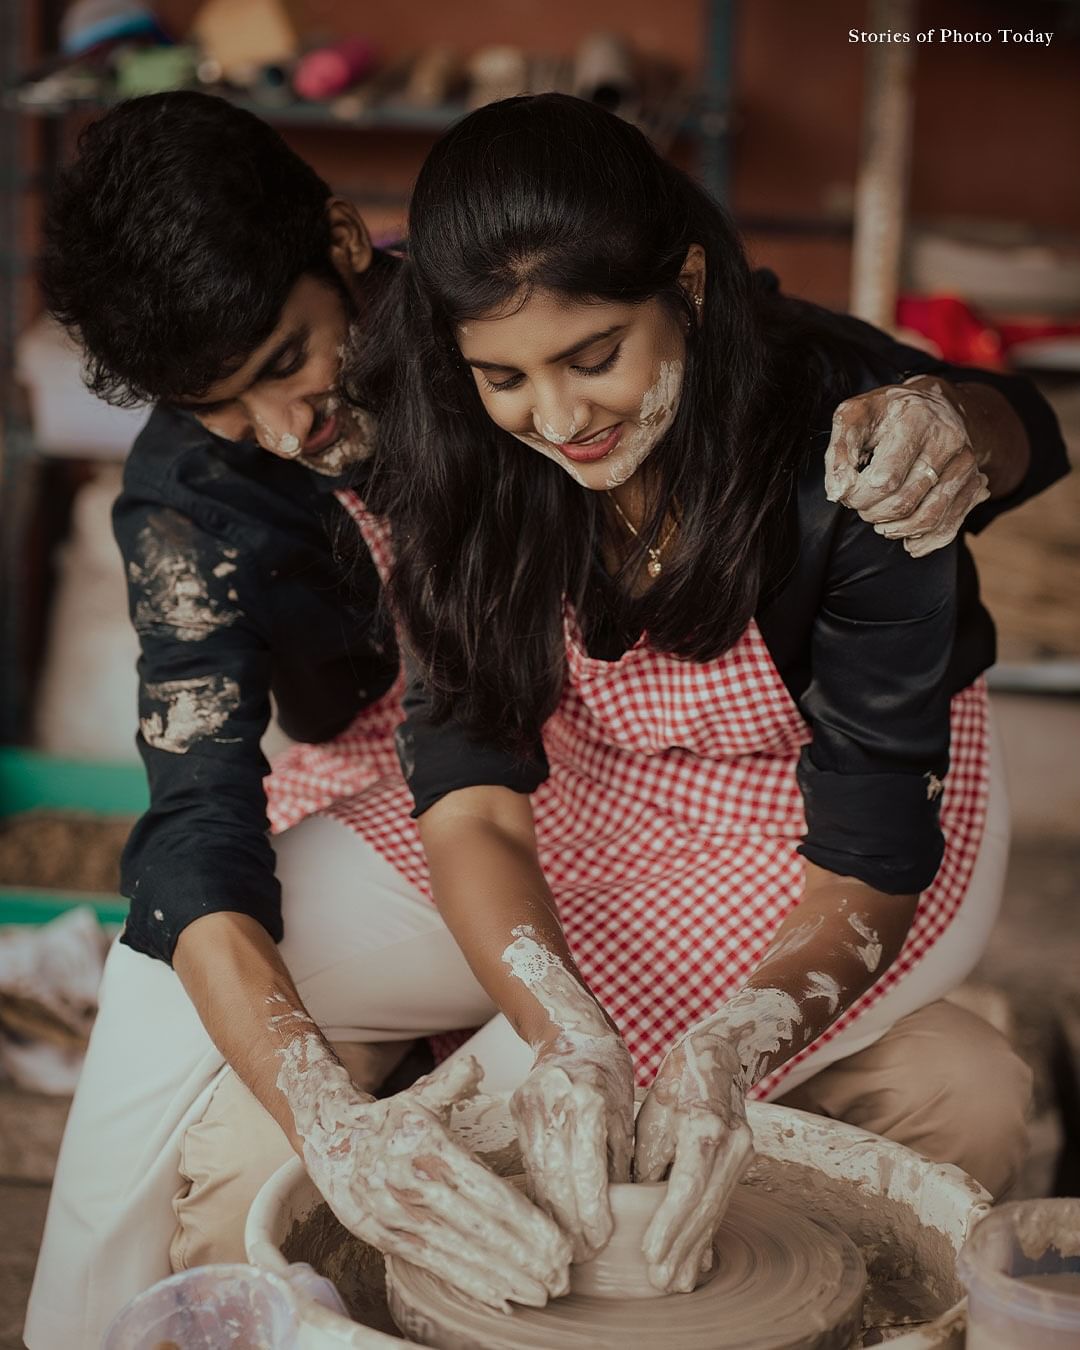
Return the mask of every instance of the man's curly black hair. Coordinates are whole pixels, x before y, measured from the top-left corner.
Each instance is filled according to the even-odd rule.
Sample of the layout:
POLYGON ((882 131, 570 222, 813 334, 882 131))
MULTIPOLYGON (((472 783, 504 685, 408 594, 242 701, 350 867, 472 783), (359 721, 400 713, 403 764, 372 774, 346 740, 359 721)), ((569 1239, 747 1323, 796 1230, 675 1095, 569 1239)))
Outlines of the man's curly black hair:
POLYGON ((328 186, 266 123, 224 100, 196 92, 172 92, 127 100, 87 127, 80 138, 77 157, 61 174, 47 211, 41 277, 47 308, 85 347, 87 384, 99 397, 122 406, 197 397, 237 369, 273 331, 290 290, 303 273, 312 273, 338 285, 329 257, 328 186))

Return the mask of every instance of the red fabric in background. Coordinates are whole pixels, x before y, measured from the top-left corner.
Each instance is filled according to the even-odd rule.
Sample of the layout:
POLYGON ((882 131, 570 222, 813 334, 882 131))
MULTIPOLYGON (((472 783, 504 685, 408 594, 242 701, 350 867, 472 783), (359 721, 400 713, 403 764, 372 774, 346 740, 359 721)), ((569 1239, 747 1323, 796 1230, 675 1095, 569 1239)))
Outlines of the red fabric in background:
POLYGON ((902 296, 897 304, 897 324, 928 339, 944 360, 963 365, 972 365, 994 370, 1009 369, 1007 356, 1010 349, 1022 343, 1043 338, 1080 336, 1080 321, 1063 323, 1036 316, 995 321, 979 313, 959 297, 941 295, 932 297, 902 296))

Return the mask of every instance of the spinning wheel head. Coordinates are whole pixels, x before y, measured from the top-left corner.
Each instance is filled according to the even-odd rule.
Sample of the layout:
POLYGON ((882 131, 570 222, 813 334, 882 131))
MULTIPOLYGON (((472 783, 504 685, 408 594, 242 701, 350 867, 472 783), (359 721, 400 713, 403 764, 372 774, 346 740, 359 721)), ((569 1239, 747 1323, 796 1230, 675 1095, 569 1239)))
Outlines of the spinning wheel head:
MULTIPOLYGON (((408 1339, 439 1350, 541 1350, 626 1350, 635 1346, 663 1346, 668 1350, 843 1350, 853 1344, 860 1329, 866 1274, 858 1249, 842 1232, 761 1190, 739 1185, 717 1239, 714 1272, 690 1294, 651 1296, 639 1241, 627 1260, 633 1270, 634 1292, 620 1293, 614 1286, 628 1277, 599 1271, 602 1289, 583 1290, 581 1280, 597 1280, 596 1261, 575 1268, 570 1293, 541 1309, 517 1308, 509 1316, 487 1309, 456 1293, 436 1277, 395 1257, 387 1258, 387 1291, 391 1314, 408 1339)), ((616 1191, 641 1192, 643 1198, 614 1202, 637 1210, 628 1225, 645 1227, 665 1188, 661 1184, 614 1187, 616 1191)), ((608 1258, 611 1263, 624 1261, 617 1251, 608 1258)))

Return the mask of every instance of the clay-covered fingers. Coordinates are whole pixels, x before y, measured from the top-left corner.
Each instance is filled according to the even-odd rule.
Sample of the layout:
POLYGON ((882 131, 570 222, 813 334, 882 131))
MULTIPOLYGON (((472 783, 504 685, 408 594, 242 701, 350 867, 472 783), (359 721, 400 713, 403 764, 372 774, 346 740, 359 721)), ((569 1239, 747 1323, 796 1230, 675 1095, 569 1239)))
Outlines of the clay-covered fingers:
POLYGON ((597 1089, 573 1083, 564 1070, 552 1065, 539 1067, 512 1099, 512 1111, 516 1122, 531 1193, 539 1206, 550 1214, 572 1243, 574 1259, 580 1261, 594 1254, 610 1235, 612 1222, 607 1195, 607 1138, 605 1104, 597 1089))
POLYGON ((753 1152, 751 1132, 745 1122, 731 1128, 717 1116, 695 1112, 682 1119, 667 1194, 646 1232, 643 1248, 648 1265, 650 1282, 666 1292, 690 1292, 695 1286, 701 1272, 710 1268, 713 1237, 727 1208, 736 1185, 753 1152))
POLYGON ((832 502, 843 501, 859 480, 859 468, 876 420, 872 415, 869 404, 850 398, 839 405, 833 417, 830 441, 825 454, 825 488, 827 499, 832 502))
POLYGON ((480 1236, 481 1227, 455 1219, 453 1227, 448 1222, 424 1233, 420 1255, 407 1256, 415 1264, 424 1264, 438 1274, 451 1269, 474 1276, 471 1283, 458 1285, 463 1291, 490 1304, 508 1301, 535 1307, 543 1307, 548 1299, 565 1291, 568 1286, 568 1265, 557 1275, 551 1270, 538 1269, 526 1262, 514 1244, 504 1239, 501 1249, 497 1241, 480 1236))
POLYGON ((854 500, 856 493, 851 494, 848 504, 854 506, 863 520, 875 525, 904 521, 926 504, 931 511, 947 494, 941 490, 943 484, 956 487, 977 471, 973 452, 969 446, 950 448, 940 444, 933 446, 924 444, 912 462, 907 475, 892 492, 858 506, 854 500))
POLYGON ((551 1273, 542 1276, 564 1292, 567 1271, 571 1258, 571 1242, 547 1213, 533 1204, 514 1186, 493 1174, 466 1154, 465 1164, 455 1168, 451 1188, 462 1201, 474 1206, 473 1212, 498 1216, 499 1223, 508 1230, 515 1249, 528 1258, 530 1269, 551 1273))
POLYGON ((966 451, 947 465, 937 482, 931 485, 916 507, 906 516, 885 519, 874 526, 876 532, 887 538, 897 539, 936 530, 953 511, 957 501, 978 474, 973 455, 966 451))
POLYGON ((975 506, 988 499, 990 495, 987 477, 980 472, 967 482, 955 498, 952 507, 946 513, 936 527, 923 532, 914 533, 904 539, 904 546, 911 556, 919 558, 948 545, 955 539, 968 514, 975 506))
POLYGON ((625 1184, 631 1180, 635 1143, 635 1127, 632 1097, 625 1109, 609 1110, 607 1125, 608 1171, 610 1181, 625 1184))
POLYGON ((550 1292, 538 1281, 513 1268, 501 1258, 489 1259, 486 1254, 474 1252, 455 1237, 442 1234, 413 1242, 408 1235, 390 1233, 380 1245, 382 1250, 402 1257, 414 1265, 429 1270, 460 1292, 487 1306, 509 1313, 511 1302, 541 1308, 547 1301, 550 1292))
POLYGON ((483 1071, 477 1059, 470 1054, 446 1062, 432 1073, 421 1078, 407 1090, 408 1094, 445 1123, 453 1107, 475 1096, 479 1090, 483 1077, 483 1071))
POLYGON ((607 1104, 596 1089, 582 1094, 579 1088, 573 1111, 571 1137, 571 1154, 582 1254, 578 1259, 588 1259, 603 1248, 611 1236, 613 1221, 608 1192, 609 1170, 609 1136, 607 1104))
POLYGON ((578 1226, 575 1196, 569 1175, 570 1155, 565 1106, 552 1091, 551 1072, 535 1070, 510 1099, 510 1108, 516 1127, 530 1195, 537 1206, 549 1215, 572 1243, 578 1226))
POLYGON ((660 1181, 675 1157, 676 1132, 676 1115, 673 1107, 660 1099, 655 1083, 648 1093, 638 1113, 635 1127, 634 1176, 637 1181, 660 1181))
POLYGON ((393 1169, 402 1182, 389 1180, 361 1235, 374 1244, 444 1276, 467 1294, 493 1306, 501 1306, 508 1300, 536 1307, 567 1290, 570 1245, 551 1220, 532 1205, 513 1186, 491 1174, 462 1150, 460 1156, 418 1157, 393 1169))

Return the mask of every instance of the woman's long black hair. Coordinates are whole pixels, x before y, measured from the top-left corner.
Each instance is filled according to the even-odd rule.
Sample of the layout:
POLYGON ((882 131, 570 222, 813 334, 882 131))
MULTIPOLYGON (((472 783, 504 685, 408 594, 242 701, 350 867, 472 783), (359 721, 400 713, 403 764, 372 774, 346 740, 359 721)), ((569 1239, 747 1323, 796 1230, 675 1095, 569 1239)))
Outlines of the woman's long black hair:
MULTIPOLYGON (((814 312, 756 284, 737 235, 725 212, 686 175, 662 159, 638 130, 594 105, 558 94, 499 101, 468 116, 436 144, 418 177, 409 214, 410 265, 404 269, 395 326, 406 368, 379 407, 380 441, 373 499, 392 519, 397 553, 388 595, 428 687, 436 720, 452 716, 483 739, 526 751, 559 700, 564 672, 563 601, 573 602, 587 632, 600 604, 613 607, 625 632, 647 632, 651 645, 694 661, 716 658, 739 639, 791 542, 788 503, 824 376, 808 334, 814 312), (596 582, 596 549, 604 521, 605 494, 584 489, 560 468, 495 425, 486 413, 455 339, 459 323, 511 307, 538 289, 591 302, 641 303, 657 298, 689 328, 682 395, 674 423, 647 461, 656 483, 642 539, 652 543, 670 509, 681 523, 655 585, 635 601, 625 584, 642 560, 640 550, 608 587, 596 582), (707 271, 702 323, 677 282, 688 250, 695 242, 704 248, 707 271)), ((362 355, 355 383, 363 385, 362 355)))

